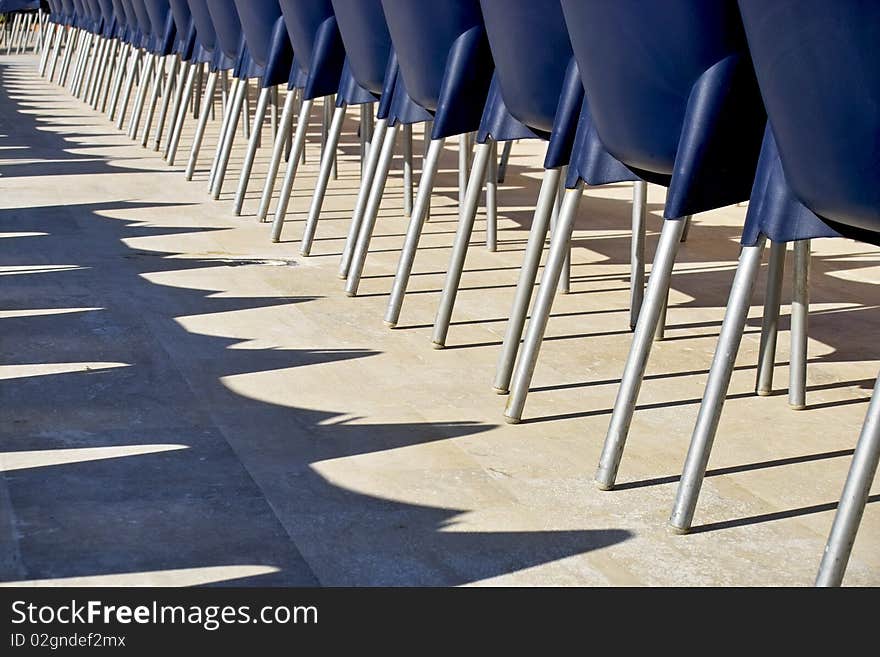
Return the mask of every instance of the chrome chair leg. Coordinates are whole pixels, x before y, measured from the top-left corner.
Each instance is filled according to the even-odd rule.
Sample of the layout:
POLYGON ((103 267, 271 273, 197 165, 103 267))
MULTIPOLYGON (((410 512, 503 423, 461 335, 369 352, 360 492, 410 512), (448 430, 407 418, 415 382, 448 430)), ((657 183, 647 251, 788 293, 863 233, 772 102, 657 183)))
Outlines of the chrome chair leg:
POLYGON ((326 139, 325 149, 322 155, 318 176, 313 194, 300 248, 301 254, 307 257, 310 253, 319 217, 329 180, 332 174, 334 159, 333 155, 337 149, 345 116, 346 106, 335 107, 326 139))
POLYGON ((424 225, 427 206, 434 187, 434 180, 445 140, 441 138, 432 141, 423 168, 419 183, 412 215, 409 222, 405 240, 400 256, 384 320, 386 325, 391 327, 396 326, 399 317, 418 246, 424 225))
POLYGON ((508 394, 510 387, 510 383, 521 341, 528 311, 548 233, 550 220, 556 201, 558 184, 561 178, 562 168, 545 169, 528 238, 523 264, 520 271, 512 309, 510 313, 496 370, 493 388, 497 394, 508 394))
POLYGON ((841 585, 846 568, 880 459, 880 378, 878 378, 854 454, 817 575, 816 586, 829 587, 841 585))
POLYGON ((211 71, 208 76, 203 99, 204 106, 200 114, 191 149, 185 174, 186 180, 192 180, 197 164, 199 154, 210 115, 208 109, 213 105, 215 97, 218 78, 218 71, 211 71))
POLYGON ((242 79, 238 84, 233 102, 230 108, 230 122, 222 144, 220 156, 218 160, 211 191, 212 199, 218 200, 221 193, 235 138, 236 130, 240 117, 244 114, 242 110, 248 95, 249 84, 247 80, 242 79))
POLYGON ((635 329, 644 296, 645 282, 645 253, 646 231, 647 201, 647 183, 643 181, 636 181, 633 185, 632 219, 631 260, 630 287, 630 326, 631 330, 635 329))
MULTIPOLYGON (((445 343, 471 237, 483 182, 486 178, 489 163, 494 157, 494 141, 490 140, 485 143, 477 144, 468 183, 463 206, 459 217, 456 235, 433 328, 432 343, 435 348, 443 348, 445 343)), ((386 315, 386 323, 390 320, 386 315)))
POLYGON ((386 119, 380 119, 375 122, 367 151, 358 193, 340 263, 338 274, 340 278, 346 279, 349 271, 352 258, 357 242, 373 183, 379 163, 388 128, 386 119))
POLYGON ((271 230, 271 242, 279 242, 281 235, 298 167, 301 161, 301 154, 305 149, 305 144, 310 115, 314 100, 304 100, 301 106, 297 127, 294 138, 291 155, 285 175, 279 197, 271 230))
POLYGON ((241 213, 251 174, 256 153, 260 143, 263 123, 268 109, 272 91, 271 87, 263 87, 259 94, 253 126, 239 178, 238 185, 234 199, 233 214, 239 217, 241 213))
POLYGON ((774 371, 783 278, 786 246, 786 242, 771 242, 764 307, 763 314, 756 380, 756 395, 765 396, 771 394, 774 371))
POLYGON ((489 156, 488 169, 486 173, 485 184, 486 226, 486 247, 488 251, 493 252, 497 251, 497 192, 498 184, 497 180, 498 160, 498 144, 493 140, 491 142, 491 152, 489 156))
POLYGON ((809 272, 810 268, 810 240, 794 241, 794 262, 793 267, 794 281, 792 302, 789 398, 789 406, 796 411, 806 408, 806 366, 808 355, 809 272))
MULTIPOLYGON (((155 131, 155 135, 152 145, 152 150, 158 152, 161 145, 161 141, 168 116, 168 112, 171 105, 173 91, 179 86, 178 73, 178 69, 180 61, 179 57, 173 56, 169 66, 162 96, 162 101, 155 131)), ((179 100, 175 105, 176 110, 179 110, 179 100)), ((176 119, 176 113, 171 116, 176 119)))
POLYGON ((664 221, 645 296, 635 330, 631 346, 615 401, 609 426, 595 479, 597 486, 603 490, 610 490, 614 484, 640 389, 644 376, 657 327, 662 320, 662 314, 670 285, 670 281, 685 222, 683 218, 664 221))
POLYGON ((569 244, 577 211, 583 191, 583 182, 579 181, 575 188, 566 190, 555 231, 552 236, 547 262, 544 269, 531 317, 526 333, 521 355, 514 371, 504 417, 508 423, 519 423, 522 417, 524 406, 555 295, 569 249, 569 244))
MULTIPOLYGON (((346 281, 345 291, 348 296, 355 296, 359 286, 379 208, 387 179, 399 129, 399 123, 386 129, 368 198, 360 224, 356 242, 352 251, 351 260, 346 281)), ((422 168, 427 171, 427 164, 422 168)), ((377 143, 374 148, 379 148, 377 143)))
POLYGON ((290 89, 286 96, 278 131, 275 137, 273 151, 265 181, 257 214, 257 221, 264 222, 269 212, 272 194, 289 135, 292 131, 296 102, 296 97, 299 92, 295 89, 290 89))
POLYGON ((182 96, 178 112, 167 147, 166 162, 173 167, 174 164, 182 133, 183 128, 187 114, 187 109, 193 88, 197 65, 190 63, 187 68, 186 79, 182 89, 182 96))
POLYGON ((743 248, 740 257, 718 342, 682 474, 669 523, 671 530, 677 533, 687 533, 691 527, 696 506, 739 347, 744 330, 754 285, 760 266, 765 239, 762 235, 756 245, 743 248))

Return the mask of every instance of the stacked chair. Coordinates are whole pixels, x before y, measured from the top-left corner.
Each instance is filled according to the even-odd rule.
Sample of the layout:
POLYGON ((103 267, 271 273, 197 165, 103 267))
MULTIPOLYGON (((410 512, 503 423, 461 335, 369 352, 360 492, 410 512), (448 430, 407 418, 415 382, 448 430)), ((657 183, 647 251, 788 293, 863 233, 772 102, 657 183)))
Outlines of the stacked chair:
MULTIPOLYGON (((767 239, 771 243, 756 387, 759 396, 771 392, 786 243, 795 244, 789 403, 794 410, 805 407, 810 239, 846 237, 880 245, 880 40, 880 5, 868 3, 673 0, 669 2, 557 0, 448 0, 428 4, 402 0, 50 0, 41 12, 40 3, 5 1, 0 6, 8 21, 3 34, 8 53, 40 46, 39 73, 101 111, 143 145, 159 151, 165 135, 165 159, 173 165, 190 107, 198 119, 184 175, 192 179, 221 87, 224 92, 221 124, 208 184, 213 199, 220 196, 241 117, 248 141, 233 202, 233 214, 242 214, 267 113, 271 110, 275 139, 257 210, 258 221, 266 221, 284 160, 287 164, 270 231, 272 241, 280 240, 316 99, 323 99, 322 154, 299 251, 311 253, 348 108, 359 105, 360 181, 339 269, 347 295, 356 296, 401 128, 403 133, 404 212, 409 221, 384 320, 397 326, 446 140, 459 136, 459 219, 432 336, 433 347, 444 348, 482 193, 485 189, 487 248, 494 252, 497 242, 498 144, 533 138, 547 143, 543 177, 492 388, 509 396, 504 417, 519 423, 556 293, 567 290, 573 226, 586 186, 633 183, 630 324, 634 332, 596 475, 599 489, 613 490, 653 342, 662 335, 671 276, 691 215, 749 200, 729 301, 670 520, 674 532, 690 531, 767 239), (667 188, 659 243, 645 287, 646 184, 667 188), (414 200, 412 127, 424 123, 426 150, 414 200), (259 89, 253 123, 247 106, 252 79, 259 89), (286 84, 286 98, 278 121, 278 87, 286 84), (546 262, 536 292, 539 268, 546 249, 546 262)), ((816 581, 817 585, 840 585, 880 457, 880 387, 877 383, 816 581)))

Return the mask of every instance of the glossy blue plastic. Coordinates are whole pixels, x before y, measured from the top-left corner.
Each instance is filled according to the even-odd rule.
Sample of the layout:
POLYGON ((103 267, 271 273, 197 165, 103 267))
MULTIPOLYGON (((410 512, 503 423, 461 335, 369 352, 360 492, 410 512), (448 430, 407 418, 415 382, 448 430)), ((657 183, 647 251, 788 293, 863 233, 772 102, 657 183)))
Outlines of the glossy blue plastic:
POLYGON ((770 121, 750 206, 744 243, 752 243, 761 232, 777 242, 835 234, 816 220, 820 218, 843 235, 877 244, 880 240, 880 3, 860 1, 832 3, 809 0, 762 3, 746 0, 739 2, 757 77, 770 121))
POLYGON ((260 76, 263 87, 274 86, 288 81, 293 55, 290 41, 286 32, 278 0, 235 0, 236 6, 247 46, 248 53, 261 72, 260 76))
POLYGON ((406 0, 381 0, 399 67, 399 72, 390 112, 396 120, 407 115, 403 93, 434 118, 431 138, 436 139, 478 130, 494 68, 478 0, 448 0, 439 2, 423 3, 406 0))
POLYGON ((585 110, 589 115, 587 135, 579 135, 567 183, 572 186, 579 176, 589 184, 613 182, 614 158, 640 178, 669 187, 663 216, 677 218, 742 201, 749 198, 766 120, 752 69, 736 4, 731 0, 685 0, 592 2, 561 0, 567 26, 586 94, 585 110), (592 177, 605 172, 607 177, 592 177))

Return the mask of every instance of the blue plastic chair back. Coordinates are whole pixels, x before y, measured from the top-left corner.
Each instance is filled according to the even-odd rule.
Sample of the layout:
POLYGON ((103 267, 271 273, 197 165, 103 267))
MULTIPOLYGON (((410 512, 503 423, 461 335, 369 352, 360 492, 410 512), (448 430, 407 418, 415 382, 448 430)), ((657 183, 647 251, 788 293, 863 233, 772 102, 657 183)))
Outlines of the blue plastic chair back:
POLYGON ((164 56, 172 52, 176 30, 169 0, 143 0, 151 23, 151 41, 150 48, 153 53, 164 56))
POLYGON ((227 58, 235 60, 239 57, 242 43, 242 29, 235 3, 231 0, 206 0, 207 7, 213 24, 216 37, 216 46, 227 58))
POLYGON ((195 24, 190 11, 188 0, 170 0, 170 6, 172 18, 175 26, 175 37, 172 47, 172 51, 180 56, 183 61, 189 61, 193 58, 197 40, 195 24))
POLYGON ((332 5, 329 0, 312 0, 308 3, 297 0, 279 0, 285 26, 291 42, 296 53, 296 64, 305 77, 303 88, 303 99, 310 99, 329 95, 338 91, 345 56, 345 52, 332 5))
POLYGON ((415 103, 434 114, 432 138, 437 139, 476 130, 479 126, 493 71, 493 65, 478 0, 448 0, 444 2, 416 3, 409 0, 382 0, 383 7, 393 47, 397 56, 400 77, 398 83, 415 103))
POLYGON ((668 218, 680 217, 748 199, 766 120, 750 63, 740 17, 734 0, 653 0, 617 0, 603 3, 561 0, 566 23, 586 94, 585 106, 602 147, 638 177, 669 187, 664 215, 668 218))
POLYGON ((478 143, 484 143, 490 136, 497 141, 528 138, 550 139, 545 160, 545 168, 555 168, 569 163, 583 96, 583 89, 572 51, 559 0, 481 0, 481 7, 495 69, 477 137, 478 143))
POLYGON ((138 34, 138 39, 140 47, 149 49, 151 44, 152 26, 149 15, 146 9, 145 0, 130 0, 137 18, 138 34))
POLYGON ((129 44, 138 45, 140 30, 137 15, 135 12, 133 5, 132 0, 121 0, 124 9, 126 29, 126 40, 129 44))
POLYGON ((112 0, 98 0, 101 15, 102 25, 102 35, 107 38, 113 37, 116 33, 117 26, 115 16, 113 4, 112 0))
MULTIPOLYGON (((765 141, 766 150, 776 151, 786 185, 799 202, 845 235, 875 243, 880 239, 880 3, 870 1, 833 3, 811 0, 765 3, 743 0, 740 4, 749 46, 772 132, 765 141)), ((796 228, 797 213, 787 216, 788 234, 796 228)))
POLYGON ((360 86, 377 95, 381 93, 391 48, 391 43, 380 0, 332 0, 332 4, 352 75, 360 86))
POLYGON ((19 11, 35 10, 39 8, 40 4, 39 0, 7 0, 3 1, 0 1, 0 13, 19 11))
POLYGON ((558 0, 480 0, 486 30, 503 99, 511 115, 529 127, 547 133, 552 130, 557 104, 572 53, 564 18, 558 0))
POLYGON ((276 85, 288 80, 293 54, 277 0, 235 0, 249 55, 261 70, 262 86, 267 87, 276 85))

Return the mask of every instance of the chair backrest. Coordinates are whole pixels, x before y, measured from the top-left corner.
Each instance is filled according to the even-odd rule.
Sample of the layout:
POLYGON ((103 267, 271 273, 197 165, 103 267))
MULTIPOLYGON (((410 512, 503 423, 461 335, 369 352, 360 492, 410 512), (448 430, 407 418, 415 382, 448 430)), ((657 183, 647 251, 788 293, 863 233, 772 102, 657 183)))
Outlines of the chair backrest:
POLYGON ((121 0, 125 16, 125 24, 127 28, 127 39, 130 43, 136 38, 139 28, 138 19, 131 0, 121 0))
POLYGON ((143 0, 151 26, 151 33, 158 46, 162 41, 167 35, 168 21, 172 19, 170 4, 169 0, 143 0))
POLYGON ((137 23, 139 31, 139 35, 142 41, 141 46, 145 45, 145 40, 152 34, 152 26, 150 18, 145 5, 145 0, 130 0, 137 19, 137 23))
POLYGON ((237 10, 233 0, 207 0, 207 6, 210 14, 217 40, 216 45, 228 58, 236 58, 239 53, 242 36, 242 29, 237 10))
POLYGON ((802 203, 818 215, 833 222, 873 232, 880 232, 880 3, 871 0, 828 3, 822 0, 800 0, 796 2, 761 2, 754 0, 741 0, 740 7, 754 66, 787 184, 802 203))
POLYGON ((278 4, 282 12, 289 37, 295 49, 298 64, 306 73, 312 69, 312 56, 319 27, 327 19, 334 16, 333 8, 329 0, 312 0, 305 2, 298 0, 279 0, 278 4))
POLYGON ((573 54, 559 0, 480 0, 483 18, 504 103, 511 115, 526 125, 549 133, 552 129, 557 106, 567 68, 573 54))
POLYGON ((658 174, 671 174, 692 89, 704 72, 731 55, 742 55, 747 50, 735 2, 731 0, 615 0, 611 2, 585 2, 581 0, 561 0, 573 50, 579 66, 596 130, 610 153, 626 165, 658 174))
POLYGON ((213 22, 208 7, 207 0, 187 0, 187 4, 195 26, 198 40, 201 46, 208 50, 214 50, 217 46, 217 39, 213 22))
POLYGON ((391 48, 390 38, 380 0, 332 0, 332 4, 352 74, 360 85, 376 94, 381 93, 391 48))
POLYGON ((483 23, 478 0, 436 0, 432 2, 414 2, 410 0, 381 0, 392 43, 398 57, 400 74, 403 78, 409 96, 421 106, 432 111, 437 109, 450 51, 459 37, 471 30, 484 30, 483 23))
POLYGON ((276 23, 281 16, 281 12, 277 0, 234 0, 241 26, 247 42, 249 53, 256 63, 262 66, 267 65, 271 38, 276 23))

